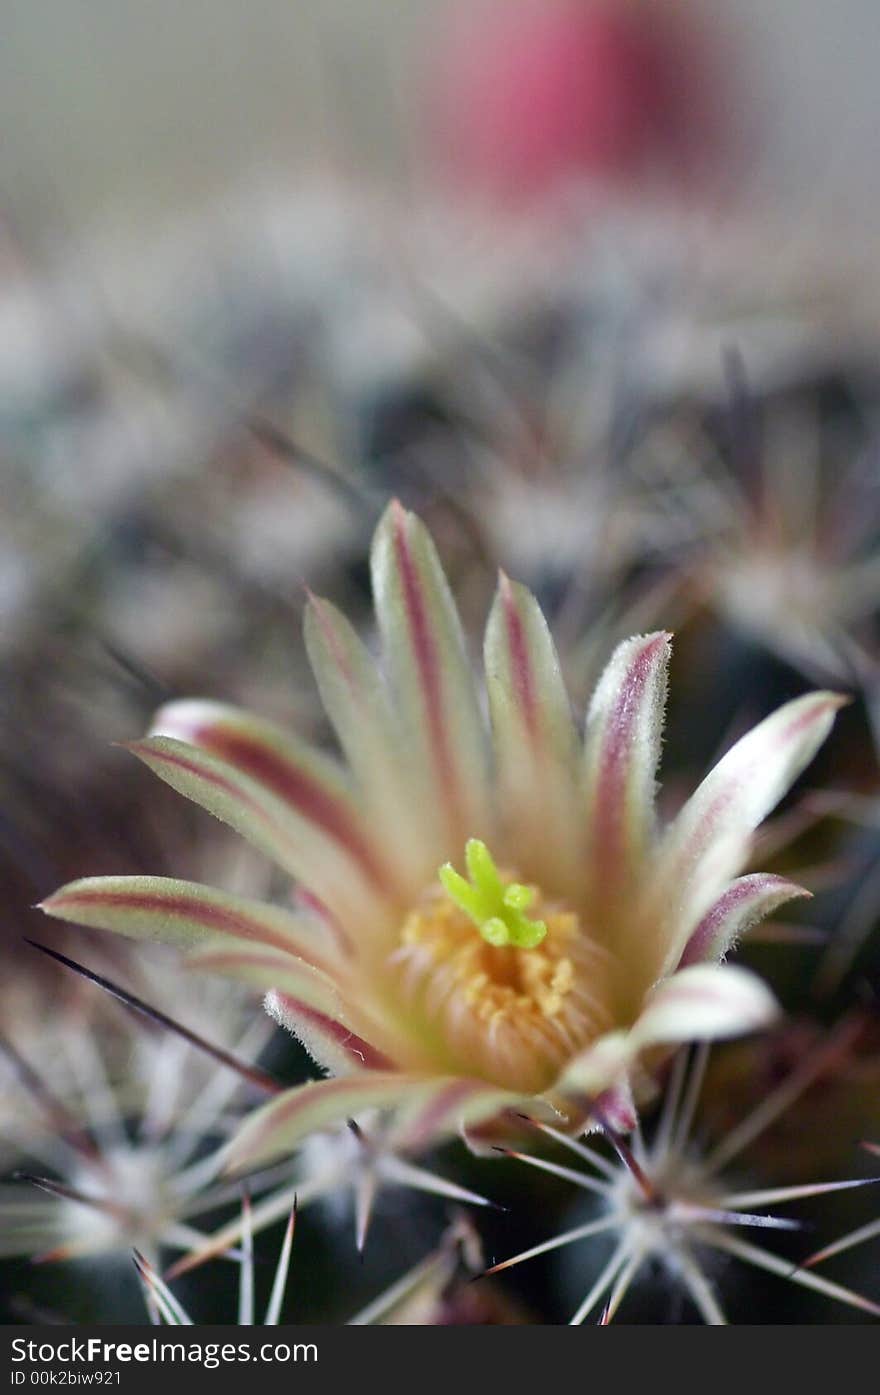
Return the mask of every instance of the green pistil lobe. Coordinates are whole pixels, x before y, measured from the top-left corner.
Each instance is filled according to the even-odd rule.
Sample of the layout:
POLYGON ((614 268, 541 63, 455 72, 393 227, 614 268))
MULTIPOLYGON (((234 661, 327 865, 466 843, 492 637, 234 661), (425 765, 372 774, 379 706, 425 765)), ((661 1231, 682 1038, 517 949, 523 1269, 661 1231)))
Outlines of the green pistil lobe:
POLYGON ((469 839, 466 845, 465 855, 470 881, 457 872, 449 862, 438 870, 439 881, 455 904, 469 916, 486 942, 496 947, 511 946, 522 949, 535 949, 543 940, 548 932, 544 921, 530 920, 524 913, 535 897, 533 889, 518 883, 504 885, 488 847, 480 839, 469 839))

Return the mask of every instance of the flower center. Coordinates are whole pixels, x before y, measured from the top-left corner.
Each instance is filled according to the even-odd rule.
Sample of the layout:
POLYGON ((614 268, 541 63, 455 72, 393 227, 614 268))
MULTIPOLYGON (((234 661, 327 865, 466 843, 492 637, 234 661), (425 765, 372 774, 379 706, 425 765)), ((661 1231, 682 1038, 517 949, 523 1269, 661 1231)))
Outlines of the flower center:
POLYGON ((548 1089, 565 1063, 611 1024, 608 956, 588 937, 575 911, 545 897, 538 887, 527 887, 496 868, 483 844, 485 859, 468 846, 469 883, 450 868, 441 869, 440 882, 429 888, 403 923, 399 945, 392 956, 406 1001, 458 1072, 482 1076, 504 1087, 530 1093, 548 1089), (525 906, 534 912, 534 920, 524 915, 525 906))

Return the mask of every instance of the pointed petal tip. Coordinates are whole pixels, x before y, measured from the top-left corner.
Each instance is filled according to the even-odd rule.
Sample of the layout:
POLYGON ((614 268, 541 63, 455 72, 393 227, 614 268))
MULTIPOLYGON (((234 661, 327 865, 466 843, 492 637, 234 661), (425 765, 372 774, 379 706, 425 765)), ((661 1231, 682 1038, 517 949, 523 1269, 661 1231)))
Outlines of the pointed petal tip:
MULTIPOLYGON (((79 884, 78 880, 63 885, 34 905, 32 909, 37 910, 50 917, 61 919, 65 919, 64 906, 70 900, 70 895, 79 884)), ((30 943, 27 936, 22 936, 26 941, 30 943)))
POLYGON ((622 653, 631 648, 640 648, 643 653, 648 654, 660 650, 668 649, 671 645, 674 637, 671 631, 659 630, 633 635, 623 640, 618 644, 616 653, 622 653))
POLYGON ((135 748, 139 743, 139 741, 127 741, 115 740, 108 743, 111 749, 123 751, 129 753, 138 754, 135 748))
POLYGON ((789 901, 795 899, 812 898, 812 892, 776 874, 757 873, 744 876, 731 883, 705 912, 700 922, 691 934, 682 953, 678 966, 680 970, 697 963, 723 961, 731 948, 756 925, 789 901))
POLYGON ((517 590, 529 592, 527 587, 513 579, 503 568, 499 567, 497 575, 497 594, 507 605, 514 600, 517 590))
POLYGON ((855 700, 854 696, 829 690, 816 690, 804 694, 800 699, 794 699, 783 707, 799 706, 808 713, 803 726, 827 724, 822 740, 826 737, 839 711, 851 705, 855 700))
POLYGON ((321 613, 325 611, 330 605, 328 598, 315 592, 312 588, 307 585, 305 586, 306 604, 306 613, 313 612, 321 613))
POLYGON ((546 625, 546 618, 543 607, 530 587, 509 575, 503 568, 499 568, 496 591, 493 603, 493 610, 500 605, 507 613, 520 608, 526 611, 533 605, 536 609, 546 625))
POLYGON ((760 978, 749 970, 736 965, 696 964, 680 970, 660 982, 649 995, 637 1022, 630 1032, 630 1039, 641 1048, 663 1042, 670 1044, 692 1040, 710 1040, 730 1038, 761 1030, 778 1019, 781 1011, 778 1001, 760 978))
POLYGON ((149 735, 144 737, 129 741, 122 741, 111 743, 118 749, 124 750, 139 757, 144 747, 146 747, 150 739, 149 735))
POLYGON ((374 543, 385 531, 405 528, 413 516, 405 507, 399 497, 395 496, 390 500, 380 516, 374 534, 374 543))
POLYGON ((855 700, 855 695, 838 692, 833 690, 814 690, 805 694, 799 699, 793 699, 791 703, 784 706, 793 706, 799 703, 812 709, 811 716, 817 720, 824 717, 829 716, 833 719, 837 712, 851 705, 855 700))
POLYGON ((399 545, 408 546, 417 546, 420 540, 427 542, 432 549, 435 545, 430 530, 417 512, 406 507, 399 497, 395 496, 389 502, 380 518, 373 535, 374 549, 389 532, 399 545))

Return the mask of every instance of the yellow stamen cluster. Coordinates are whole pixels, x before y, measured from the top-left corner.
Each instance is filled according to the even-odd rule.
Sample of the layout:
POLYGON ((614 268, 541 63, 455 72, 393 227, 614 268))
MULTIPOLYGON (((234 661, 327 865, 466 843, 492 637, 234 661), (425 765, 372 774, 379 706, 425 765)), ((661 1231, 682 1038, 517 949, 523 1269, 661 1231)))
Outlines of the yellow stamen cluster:
MULTIPOLYGON (((511 1088, 544 1089, 572 1053, 589 1042, 608 1021, 607 967, 600 951, 584 933, 577 913, 557 903, 545 903, 538 888, 523 886, 491 865, 492 876, 497 879, 489 909, 499 905, 498 889, 522 888, 541 913, 541 921, 528 923, 524 944, 474 934, 474 909, 462 906, 458 885, 443 875, 406 918, 394 959, 405 998, 432 1034, 438 1029, 451 1054, 450 1068, 479 1073, 511 1088), (534 926, 541 926, 537 942, 534 926)), ((473 850, 469 847, 468 865, 475 883, 473 850)))

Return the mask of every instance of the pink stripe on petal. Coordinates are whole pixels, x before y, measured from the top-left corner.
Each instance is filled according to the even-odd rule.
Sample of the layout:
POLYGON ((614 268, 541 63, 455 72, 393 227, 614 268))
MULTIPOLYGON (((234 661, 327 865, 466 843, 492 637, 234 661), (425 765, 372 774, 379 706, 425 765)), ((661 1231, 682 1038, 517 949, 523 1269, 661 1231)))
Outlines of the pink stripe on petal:
POLYGON ((188 955, 186 967, 192 971, 215 973, 254 985, 262 991, 281 990, 292 999, 307 1001, 312 1011, 342 1018, 345 1007, 336 981, 328 974, 289 955, 281 955, 267 948, 211 948, 196 948, 188 955))
POLYGON ((420 675, 422 692, 434 756, 435 767, 442 784, 444 795, 455 820, 459 820, 461 815, 459 794, 447 736, 442 697, 440 667, 417 570, 410 551, 407 533, 407 516, 401 505, 395 501, 392 507, 394 545, 402 584, 404 604, 414 651, 420 675))
POLYGON ((170 897, 128 892, 95 890, 89 891, 60 891, 43 903, 42 908, 52 914, 73 918, 78 911, 97 910, 108 908, 125 912, 151 912, 165 916, 178 916, 196 920, 210 930, 266 944, 291 953, 291 941, 281 933, 257 927, 235 912, 204 902, 195 903, 184 897, 170 897))
POLYGON ((419 1149, 438 1137, 456 1132, 463 1123, 473 1122, 474 1106, 480 1106, 477 1111, 478 1118, 493 1114, 506 1103, 508 1108, 517 1102, 517 1096, 480 1080, 461 1078, 433 1087, 424 1106, 402 1121, 400 1129, 395 1132, 395 1145, 404 1148, 419 1149))
POLYGON ((326 602, 320 597, 309 591, 308 596, 312 611, 327 649, 338 671, 345 680, 353 695, 357 695, 357 686, 356 677, 348 656, 330 619, 330 615, 326 602))
POLYGON ((332 975, 335 969, 332 957, 324 954, 307 927, 302 927, 291 912, 192 883, 157 877, 123 877, 88 878, 65 886, 44 901, 40 908, 47 914, 76 923, 117 932, 132 938, 152 940, 188 948, 226 940, 241 946, 263 945, 332 975))
POLYGON ((420 521, 396 503, 390 505, 377 529, 370 555, 375 607, 392 694, 395 753, 404 768, 421 846, 422 871, 459 851, 467 837, 484 835, 489 826, 490 808, 486 732, 459 616, 433 542, 420 521))
POLYGON ((371 1109, 396 1109, 424 1091, 427 1079, 397 1072, 363 1070, 351 1075, 308 1083, 292 1089, 248 1117, 228 1147, 226 1171, 255 1165, 291 1152, 312 1134, 344 1126, 347 1120, 371 1109))
POLYGON ((165 766, 180 770, 204 783, 214 787, 249 810, 258 817, 259 821, 281 836, 284 832, 282 824, 268 813, 262 803, 244 792, 237 781, 229 778, 215 769, 209 769, 194 756, 186 755, 182 749, 184 743, 176 742, 176 750, 163 743, 160 747, 156 739, 148 738, 141 741, 124 743, 124 748, 152 767, 165 766))
POLYGON ((353 816, 334 796, 305 771, 274 752, 258 739, 227 729, 220 723, 208 723, 193 729, 192 742, 223 759, 262 785, 333 839, 358 863, 374 886, 383 891, 386 885, 385 875, 378 858, 353 816))
MULTIPOLYGON (((413 779, 413 766, 422 767, 406 738, 402 739, 400 706, 392 710, 389 694, 373 658, 346 619, 327 601, 311 598, 304 617, 304 635, 308 655, 326 712, 344 751, 358 791, 362 819, 367 829, 377 826, 382 828, 383 845, 395 849, 390 871, 405 900, 424 882, 426 868, 434 859, 435 848, 429 845, 431 818, 413 817, 415 807, 424 811, 423 781, 413 779)), ((425 721, 419 708, 419 722, 425 721)))
MULTIPOLYGON (((243 768, 237 768, 213 750, 163 734, 133 744, 128 748, 173 788, 234 829, 298 880, 305 881, 345 923, 352 914, 360 915, 364 924, 376 925, 382 902, 390 897, 390 887, 377 886, 378 870, 356 859, 359 843, 341 842, 304 811, 293 806, 243 768)), ((174 729, 192 729, 195 723, 186 720, 201 703, 181 703, 162 710, 158 716, 174 729)), ((343 814, 347 815, 345 795, 341 791, 337 798, 331 783, 328 794, 343 814)), ((343 838, 347 828, 337 822, 335 831, 343 838)))
MULTIPOLYGON (((679 851, 682 861, 687 862, 698 856, 705 845, 717 835, 717 828, 726 815, 742 806, 741 819, 748 833, 775 806, 814 754, 827 732, 826 718, 830 718, 847 700, 835 694, 822 694, 820 702, 798 699, 788 706, 800 708, 788 722, 780 723, 769 748, 758 739, 767 726, 787 710, 783 707, 751 731, 727 753, 706 779, 703 788, 712 780, 720 786, 712 797, 699 803, 699 816, 688 840, 679 851), (767 796, 759 801, 760 812, 751 812, 750 786, 768 761, 781 767, 778 779, 770 782, 767 796), (799 738, 817 730, 822 731, 815 741, 808 742, 808 752, 788 770, 786 758, 790 748, 797 752, 799 738)), ((696 804, 701 791, 693 797, 696 804)), ((686 805, 683 814, 690 808, 686 805)))
POLYGON ((654 820, 654 784, 660 745, 666 687, 666 673, 671 637, 663 632, 623 642, 613 656, 599 683, 587 718, 586 759, 589 837, 594 881, 599 895, 603 887, 612 885, 628 872, 639 855, 654 820))
POLYGON ((789 900, 799 897, 810 897, 809 892, 784 878, 770 874, 754 874, 735 881, 709 909, 688 941, 681 958, 679 969, 697 963, 720 959, 749 928, 789 900))
POLYGON ((552 884, 560 895, 578 895, 583 885, 582 804, 579 783, 579 743, 557 654, 545 619, 533 594, 501 573, 485 631, 484 664, 494 749, 499 815, 510 849, 511 860, 535 880, 552 884))
POLYGON ((608 717, 608 724, 595 793, 600 821, 600 842, 606 852, 615 850, 621 840, 625 814, 626 786, 632 773, 630 758, 639 735, 644 714, 643 705, 648 686, 657 671, 657 658, 667 650, 668 636, 656 635, 637 653, 618 694, 618 699, 608 717))
POLYGON ((818 692, 799 698, 777 710, 739 740, 710 772, 667 830, 655 870, 658 903, 667 907, 661 974, 668 974, 681 957, 686 942, 748 856, 752 832, 785 795, 830 731, 834 714, 846 700, 835 694, 818 692))
POLYGON ((394 1064, 387 1056, 344 1025, 300 1000, 282 992, 274 995, 281 1010, 279 1014, 286 1026, 298 1036, 301 1029, 312 1040, 315 1035, 325 1038, 350 1061, 353 1068, 365 1071, 387 1071, 393 1069, 394 1064))
POLYGON ((320 898, 300 883, 295 890, 295 903, 302 906, 303 910, 317 917, 323 926, 336 942, 338 948, 348 957, 354 956, 355 951, 352 941, 331 911, 320 898))
POLYGON ((502 571, 499 581, 499 592, 501 597, 507 634, 512 685, 529 734, 533 744, 539 739, 538 715, 535 677, 529 653, 528 643, 523 623, 509 578, 502 571))

